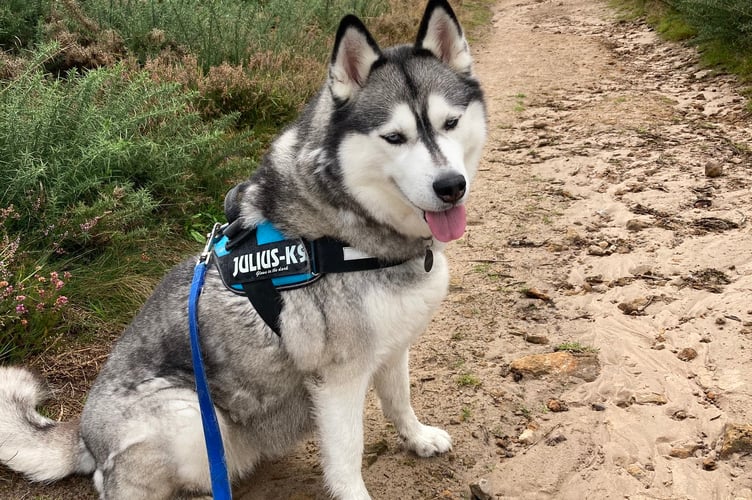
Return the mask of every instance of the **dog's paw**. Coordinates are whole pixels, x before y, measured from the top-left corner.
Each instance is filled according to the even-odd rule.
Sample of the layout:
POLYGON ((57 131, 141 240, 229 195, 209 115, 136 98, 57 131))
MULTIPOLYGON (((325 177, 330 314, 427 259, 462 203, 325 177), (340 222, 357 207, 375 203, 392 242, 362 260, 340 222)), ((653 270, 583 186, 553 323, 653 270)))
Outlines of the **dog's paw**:
POLYGON ((449 451, 452 447, 452 443, 451 438, 447 432, 439 428, 421 424, 417 432, 409 436, 402 436, 406 447, 422 457, 429 457, 449 451))

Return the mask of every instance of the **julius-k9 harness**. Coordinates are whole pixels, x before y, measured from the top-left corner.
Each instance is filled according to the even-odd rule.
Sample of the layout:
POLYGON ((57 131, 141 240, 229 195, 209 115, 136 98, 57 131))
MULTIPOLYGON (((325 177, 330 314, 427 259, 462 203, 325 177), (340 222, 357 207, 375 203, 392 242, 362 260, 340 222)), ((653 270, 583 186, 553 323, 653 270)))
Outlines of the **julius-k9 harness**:
MULTIPOLYGON (((288 238, 268 221, 251 228, 242 228, 242 219, 238 219, 223 228, 213 248, 213 258, 222 280, 226 287, 234 293, 246 296, 261 317, 276 334, 280 336, 279 319, 282 308, 282 298, 280 292, 309 285, 325 274, 363 271, 386 268, 401 264, 405 261, 384 261, 365 254, 341 241, 327 237, 311 240, 299 238, 288 238)), ((426 271, 430 271, 432 264, 432 253, 427 249, 425 264, 426 271)))

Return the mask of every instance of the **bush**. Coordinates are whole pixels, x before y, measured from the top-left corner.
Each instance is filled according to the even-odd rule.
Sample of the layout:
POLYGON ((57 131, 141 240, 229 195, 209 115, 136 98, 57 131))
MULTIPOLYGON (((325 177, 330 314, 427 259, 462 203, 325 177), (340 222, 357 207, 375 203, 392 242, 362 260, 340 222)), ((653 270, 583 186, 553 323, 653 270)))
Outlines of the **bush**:
POLYGON ((29 48, 38 41, 44 19, 49 14, 50 8, 50 0, 4 0, 0 6, 0 49, 5 51, 29 48))
POLYGON ((248 135, 232 131, 233 115, 206 124, 195 110, 195 95, 183 91, 178 84, 155 83, 144 71, 131 73, 118 66, 80 74, 69 73, 66 80, 49 79, 39 71, 31 71, 0 89, 0 183, 0 207, 14 206, 22 217, 9 229, 42 232, 60 247, 70 238, 82 243, 96 238, 81 238, 81 231, 71 235, 73 227, 88 225, 97 215, 108 222, 111 231, 127 233, 130 228, 141 224, 157 206, 167 206, 174 210, 197 203, 186 199, 188 193, 201 195, 209 189, 211 197, 223 195, 224 185, 219 179, 230 172, 235 155, 248 156, 251 150, 248 135))
MULTIPOLYGON (((187 250, 183 232, 187 220, 205 205, 216 206, 234 180, 247 176, 258 150, 249 133, 235 130, 235 115, 205 121, 196 109, 196 93, 186 93, 180 85, 155 82, 146 71, 129 71, 123 65, 80 73, 71 70, 64 79, 51 78, 31 62, 22 75, 0 87, 0 213, 5 214, 2 221, 1 287, 0 314, 0 353, 15 345, 20 357, 39 348, 62 319, 76 324, 65 329, 75 334, 92 327, 89 315, 97 309, 107 311, 105 321, 112 327, 120 327, 147 296, 159 276, 187 250), (66 297, 72 297, 77 317, 63 317, 64 309, 42 299, 53 298, 50 290, 40 293, 31 287, 19 293, 22 284, 41 283, 40 278, 69 271, 76 277, 66 297)), ((46 59, 53 48, 36 55, 36 60, 46 59)))
POLYGON ((685 18, 689 24, 697 30, 699 42, 718 41, 741 50, 752 50, 752 3, 748 0, 667 0, 668 4, 685 18))
POLYGON ((197 104, 203 116, 210 119, 215 119, 230 113, 238 113, 238 127, 245 128, 278 129, 290 121, 304 102, 316 91, 326 75, 321 64, 301 56, 291 50, 275 54, 270 52, 256 54, 244 65, 219 64, 204 72, 194 55, 181 56, 166 53, 148 61, 144 67, 157 82, 178 82, 187 90, 196 91, 200 97, 197 104), (290 71, 289 67, 297 67, 298 71, 290 71))

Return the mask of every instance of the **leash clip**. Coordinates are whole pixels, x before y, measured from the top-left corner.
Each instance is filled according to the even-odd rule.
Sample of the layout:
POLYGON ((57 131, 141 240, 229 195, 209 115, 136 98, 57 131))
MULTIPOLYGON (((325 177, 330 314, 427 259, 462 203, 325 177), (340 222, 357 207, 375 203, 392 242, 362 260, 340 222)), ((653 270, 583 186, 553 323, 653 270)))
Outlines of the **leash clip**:
POLYGON ((207 241, 203 251, 200 255, 199 262, 202 262, 208 264, 211 256, 211 251, 215 243, 216 237, 222 225, 218 222, 213 225, 211 232, 207 236, 207 241))

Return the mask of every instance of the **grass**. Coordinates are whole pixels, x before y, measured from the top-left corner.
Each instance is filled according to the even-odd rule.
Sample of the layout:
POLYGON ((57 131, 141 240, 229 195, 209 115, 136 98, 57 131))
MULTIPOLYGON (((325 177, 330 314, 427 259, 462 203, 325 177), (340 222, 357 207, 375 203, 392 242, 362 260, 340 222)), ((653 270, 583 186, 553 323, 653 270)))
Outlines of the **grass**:
POLYGON ((526 107, 524 101, 524 100, 527 96, 526 95, 522 93, 517 93, 519 94, 514 95, 515 100, 515 104, 512 110, 516 113, 520 113, 524 111, 525 111, 526 107))
POLYGON ((597 353, 599 350, 595 347, 583 345, 577 342, 566 342, 558 345, 554 347, 554 352, 564 351, 574 353, 597 353))
POLYGON ((522 405, 519 405, 513 414, 518 415, 523 417, 527 420, 531 420, 533 417, 533 413, 531 409, 526 406, 522 405))
POLYGON ((477 376, 471 373, 467 373, 460 374, 457 378, 457 384, 461 387, 470 387, 475 388, 481 386, 482 382, 477 376))
POLYGON ((480 41, 490 32, 492 16, 493 16, 492 7, 497 3, 493 0, 463 0, 458 15, 469 42, 474 43, 480 41))
POLYGON ((462 407, 461 410, 460 417, 460 421, 465 422, 467 422, 472 416, 472 411, 470 408, 466 407, 462 407))
MULTIPOLYGON (((752 3, 747 0, 613 0, 612 5, 619 9, 627 19, 643 19, 652 26, 666 39, 677 41, 686 41, 697 46, 703 63, 707 66, 736 74, 746 83, 752 82, 752 3)), ((749 108, 752 112, 752 102, 749 108)))

